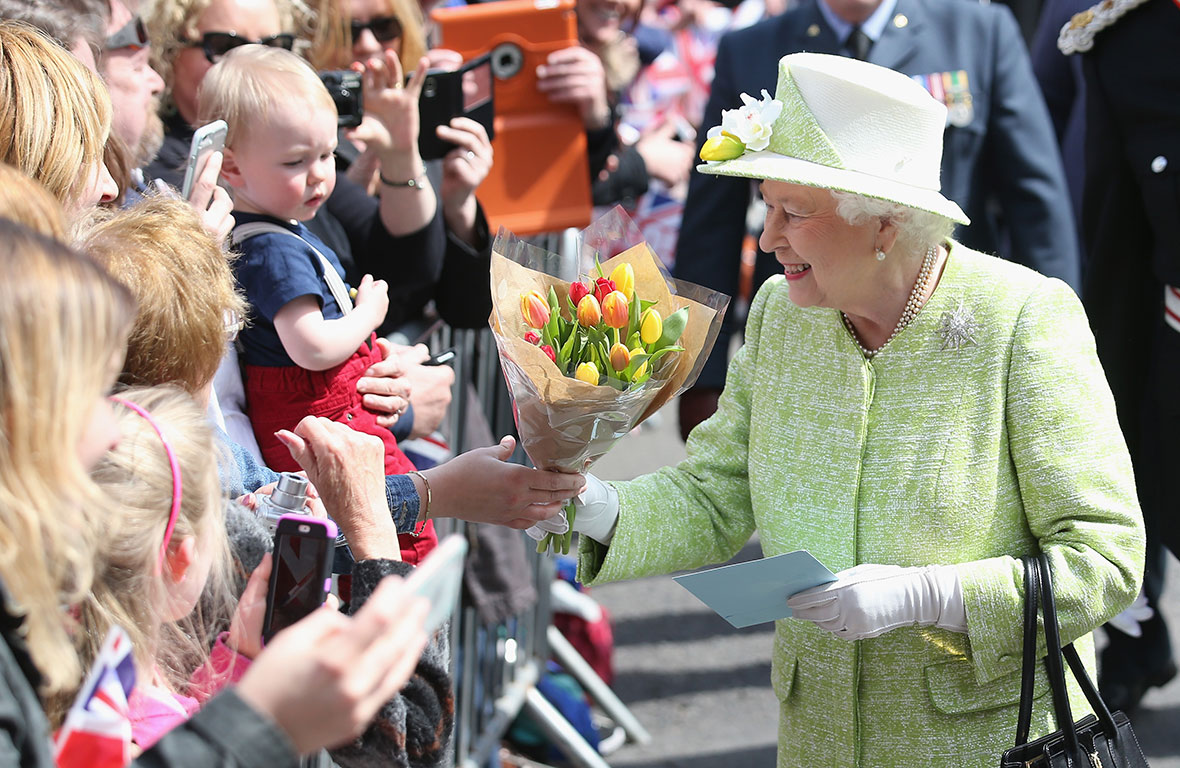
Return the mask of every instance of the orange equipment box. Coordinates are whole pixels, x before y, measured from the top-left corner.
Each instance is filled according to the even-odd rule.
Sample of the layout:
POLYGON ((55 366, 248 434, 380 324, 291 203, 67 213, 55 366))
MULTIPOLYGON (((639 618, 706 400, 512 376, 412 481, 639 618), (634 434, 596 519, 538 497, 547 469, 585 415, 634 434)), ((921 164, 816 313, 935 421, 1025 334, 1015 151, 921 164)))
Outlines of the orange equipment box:
POLYGON ((585 227, 590 221, 592 205, 584 125, 575 105, 553 103, 537 87, 536 68, 547 60, 548 54, 577 44, 575 0, 501 0, 468 6, 436 9, 430 13, 440 31, 440 47, 456 50, 466 61, 489 52, 495 80, 494 163, 477 193, 486 213, 493 236, 501 225, 518 235, 559 231, 568 227, 585 227))

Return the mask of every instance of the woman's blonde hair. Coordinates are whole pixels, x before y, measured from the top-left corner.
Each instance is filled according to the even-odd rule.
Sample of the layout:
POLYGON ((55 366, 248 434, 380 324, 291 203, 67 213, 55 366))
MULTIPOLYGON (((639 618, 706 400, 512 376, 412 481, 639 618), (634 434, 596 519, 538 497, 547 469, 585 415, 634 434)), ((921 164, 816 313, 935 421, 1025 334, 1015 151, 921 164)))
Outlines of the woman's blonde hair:
POLYGON ((5 217, 50 238, 64 242, 67 238, 67 226, 61 204, 48 191, 44 185, 7 163, 0 163, 0 209, 5 217))
POLYGON ((95 533, 108 510, 77 455, 80 442, 123 347, 135 308, 130 293, 89 258, 7 219, 0 219, 0 350, 0 576, 27 624, 30 651, 49 692, 76 685, 81 670, 67 627, 68 616, 61 607, 76 602, 90 588, 95 533))
POLYGON ((187 202, 154 194, 119 212, 95 212, 82 234, 80 245, 131 291, 137 300, 137 310, 120 379, 124 384, 148 386, 173 382, 198 398, 212 380, 227 349, 227 327, 246 314, 246 303, 236 289, 228 251, 206 230, 197 214, 187 202))
MULTIPOLYGON (((198 37, 197 26, 199 19, 211 4, 212 0, 147 0, 139 9, 151 42, 151 65, 162 77, 166 85, 166 90, 170 91, 173 84, 173 62, 182 50, 198 37)), ((292 5, 298 8, 302 1, 274 0, 283 31, 292 30, 295 24, 292 5)))
MULTIPOLYGON (((350 7, 348 0, 321 0, 316 13, 317 23, 313 25, 314 33, 308 57, 315 69, 345 69, 353 62, 350 7)), ((402 28, 401 45, 399 58, 404 74, 414 70, 427 49, 423 18, 421 8, 417 0, 386 0, 388 13, 398 19, 402 28)))
POLYGON ((276 106, 298 100, 329 110, 335 116, 335 103, 318 75, 306 61, 295 54, 283 49, 258 45, 246 45, 231 50, 207 72, 198 90, 198 122, 203 124, 220 119, 228 124, 225 146, 232 148, 246 135, 249 126, 264 123, 276 106))
POLYGON ((111 124, 111 104, 107 89, 98 78, 71 54, 38 30, 21 22, 0 21, 0 161, 9 163, 43 184, 60 201, 70 208, 88 180, 88 173, 102 162, 111 124))
MULTIPOLYGON (((193 671, 207 660, 217 629, 226 629, 233 610, 229 551, 214 435, 205 412, 184 391, 168 386, 122 390, 117 398, 135 404, 151 415, 151 420, 119 402, 114 405, 122 439, 90 473, 97 484, 110 498, 114 510, 110 530, 98 544, 95 575, 91 591, 80 607, 81 631, 77 633, 78 653, 84 665, 92 664, 112 626, 120 626, 130 634, 140 679, 151 680, 158 674, 174 691, 183 692, 193 671), (174 495, 172 464, 163 440, 167 441, 180 473, 181 499, 167 551, 174 553, 186 538, 193 537, 200 552, 212 547, 212 566, 200 602, 191 615, 176 621, 161 621, 160 613, 167 609, 168 564, 157 567, 174 495)), ((49 707, 55 725, 68 707, 69 694, 49 707)))

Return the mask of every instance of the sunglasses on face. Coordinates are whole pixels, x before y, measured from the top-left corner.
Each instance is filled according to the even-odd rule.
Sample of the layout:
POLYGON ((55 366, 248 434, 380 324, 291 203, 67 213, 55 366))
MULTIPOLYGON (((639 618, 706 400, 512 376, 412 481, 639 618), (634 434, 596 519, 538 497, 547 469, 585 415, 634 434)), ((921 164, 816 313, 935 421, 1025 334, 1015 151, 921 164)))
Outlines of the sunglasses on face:
POLYGON ((135 16, 116 32, 108 37, 105 42, 105 50, 113 51, 125 48, 139 49, 148 47, 149 39, 143 21, 139 16, 135 16))
POLYGON ((355 19, 350 21, 351 39, 355 43, 366 29, 370 30, 376 40, 380 43, 387 43, 402 37, 403 27, 396 17, 390 16, 379 16, 364 22, 355 19))
POLYGON ((231 50, 237 47, 249 44, 260 44, 265 46, 281 48, 288 51, 292 50, 295 39, 294 34, 286 33, 265 37, 259 40, 254 40, 240 36, 231 32, 205 32, 199 40, 189 41, 189 46, 202 48, 206 59, 211 63, 215 63, 231 50))

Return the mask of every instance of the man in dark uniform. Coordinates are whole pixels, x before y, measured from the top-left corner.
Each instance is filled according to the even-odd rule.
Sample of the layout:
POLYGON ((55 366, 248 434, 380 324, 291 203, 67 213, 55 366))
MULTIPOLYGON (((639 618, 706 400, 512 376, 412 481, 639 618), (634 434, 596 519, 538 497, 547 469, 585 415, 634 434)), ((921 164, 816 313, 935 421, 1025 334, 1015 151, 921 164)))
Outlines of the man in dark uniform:
MULTIPOLYGON (((1050 119, 1035 80, 1019 29, 1008 8, 965 0, 808 0, 782 15, 724 36, 719 45, 711 94, 705 114, 716 121, 723 110, 741 107, 740 93, 757 97, 762 89, 774 93, 778 59, 785 54, 804 51, 854 56, 913 76, 949 108, 942 167, 942 192, 965 210, 973 225, 958 234, 964 244, 983 251, 996 252, 1077 287, 1080 279, 1076 236, 1065 181, 1050 119)), ((738 287, 740 253, 753 186, 747 180, 692 174, 674 269, 678 277, 735 295, 738 287)), ((681 396, 681 433, 712 413, 725 375, 729 341, 739 324, 728 319, 695 388, 681 396)), ((754 289, 781 268, 772 256, 759 252, 754 275, 754 289)))
MULTIPOLYGON (((1086 99, 1086 168, 1081 227, 1088 259, 1082 294, 1133 460, 1148 542, 1144 590, 1149 605, 1155 606, 1164 583, 1165 545, 1180 554, 1180 499, 1175 482, 1180 468, 1180 8, 1171 0, 1149 0, 1139 3, 1120 1, 1105 19, 1091 10, 1078 14, 1061 35, 1062 50, 1072 52, 1093 45, 1082 57, 1086 99)), ((1165 623, 1158 612, 1142 625, 1139 639, 1108 628, 1110 643, 1102 653, 1099 686, 1111 707, 1134 709, 1148 688, 1166 684, 1177 672, 1165 623)))

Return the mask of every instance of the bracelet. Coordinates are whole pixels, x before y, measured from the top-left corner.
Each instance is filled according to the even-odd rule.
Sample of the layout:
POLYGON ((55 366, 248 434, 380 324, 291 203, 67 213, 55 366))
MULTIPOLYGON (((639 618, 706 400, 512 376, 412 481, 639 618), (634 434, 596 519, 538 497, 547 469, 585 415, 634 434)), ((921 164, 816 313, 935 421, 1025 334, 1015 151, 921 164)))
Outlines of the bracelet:
POLYGON ((424 174, 418 176, 410 179, 404 182, 394 181, 387 178, 379 171, 378 175, 381 183, 387 186, 398 188, 412 188, 421 190, 429 186, 429 181, 424 174))
POLYGON ((414 475, 421 479, 426 491, 426 498, 424 507, 420 503, 420 509, 417 522, 411 534, 416 538, 420 536, 426 524, 430 519, 430 505, 432 497, 431 487, 426 477, 420 472, 416 470, 412 470, 406 473, 414 475))

